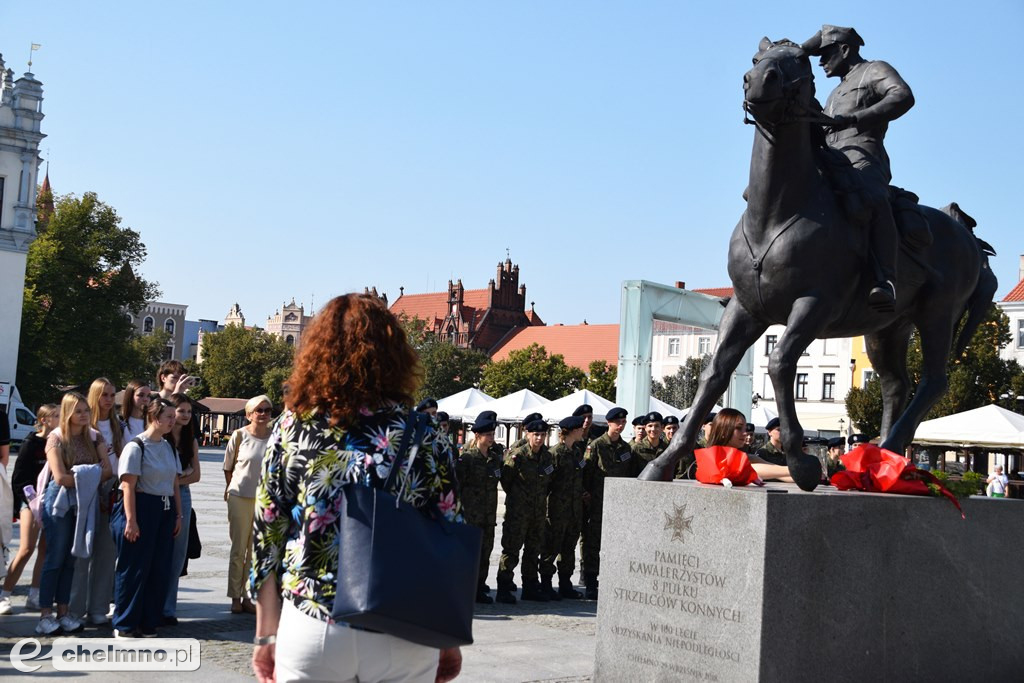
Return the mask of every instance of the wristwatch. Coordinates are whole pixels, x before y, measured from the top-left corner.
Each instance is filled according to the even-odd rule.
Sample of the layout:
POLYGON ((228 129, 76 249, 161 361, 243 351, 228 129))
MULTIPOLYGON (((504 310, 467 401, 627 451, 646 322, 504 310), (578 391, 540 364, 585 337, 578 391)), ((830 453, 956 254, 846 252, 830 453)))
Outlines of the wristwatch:
POLYGON ((254 645, 261 646, 272 644, 276 642, 276 634, 270 634, 270 635, 254 637, 253 641, 254 645))

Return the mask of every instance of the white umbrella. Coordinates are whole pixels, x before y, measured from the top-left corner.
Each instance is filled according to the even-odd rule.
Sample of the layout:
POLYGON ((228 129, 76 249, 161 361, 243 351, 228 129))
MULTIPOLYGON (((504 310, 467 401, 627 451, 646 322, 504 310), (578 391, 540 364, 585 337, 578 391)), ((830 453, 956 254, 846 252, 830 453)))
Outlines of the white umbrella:
POLYGON ((535 412, 544 413, 544 407, 551 401, 527 389, 523 389, 512 394, 481 404, 477 409, 477 413, 487 410, 493 410, 497 415, 498 421, 507 422, 521 422, 528 414, 535 412))
POLYGON ((470 388, 438 400, 438 410, 448 413, 451 419, 466 422, 473 422, 478 414, 483 410, 482 405, 495 399, 476 388, 470 388))
POLYGON ((589 390, 583 389, 572 394, 555 400, 545 405, 541 411, 548 423, 557 423, 562 419, 571 415, 580 405, 585 404, 592 406, 594 411, 594 424, 606 425, 605 415, 616 405, 589 390))

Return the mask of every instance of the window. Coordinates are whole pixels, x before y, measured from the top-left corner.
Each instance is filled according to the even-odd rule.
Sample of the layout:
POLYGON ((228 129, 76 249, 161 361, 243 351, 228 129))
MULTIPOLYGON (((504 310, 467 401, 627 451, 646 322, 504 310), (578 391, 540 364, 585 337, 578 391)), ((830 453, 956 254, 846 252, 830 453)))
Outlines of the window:
POLYGON ((767 356, 771 354, 775 347, 777 343, 777 335, 767 335, 765 339, 765 355, 767 356))
POLYGON ((795 396, 795 400, 807 400, 808 373, 799 373, 796 375, 795 396))
POLYGON ((698 354, 702 356, 710 354, 712 351, 712 341, 711 337, 706 336, 702 336, 698 338, 698 354))
POLYGON ((150 316, 146 316, 143 322, 143 334, 151 334, 154 330, 154 319, 150 316))
POLYGON ((763 378, 763 388, 761 394, 762 399, 770 401, 774 401, 774 388, 770 378, 766 373, 763 378))
POLYGON ((162 361, 168 361, 174 358, 174 345, 167 345, 164 349, 162 355, 162 361))
POLYGON ((1024 319, 1018 320, 1017 343, 1017 349, 1024 349, 1024 319))
POLYGON ((27 409, 21 408, 15 408, 15 414, 16 420, 19 424, 31 426, 35 424, 35 417, 27 409))
POLYGON ((668 341, 668 356, 679 356, 680 350, 680 337, 670 337, 668 341))
POLYGON ((862 371, 862 387, 867 385, 875 376, 875 372, 871 369, 866 369, 862 371))
POLYGON ((169 318, 165 320, 164 327, 165 331, 169 334, 173 335, 175 328, 175 323, 173 319, 169 318))
POLYGON ((835 373, 823 373, 822 398, 823 401, 834 401, 835 385, 835 373))
POLYGON ((292 335, 287 335, 285 339, 286 343, 289 345, 294 345, 294 336, 292 335))
POLYGON ((827 338, 822 340, 822 354, 826 356, 833 356, 837 355, 837 347, 838 345, 836 340, 827 338))

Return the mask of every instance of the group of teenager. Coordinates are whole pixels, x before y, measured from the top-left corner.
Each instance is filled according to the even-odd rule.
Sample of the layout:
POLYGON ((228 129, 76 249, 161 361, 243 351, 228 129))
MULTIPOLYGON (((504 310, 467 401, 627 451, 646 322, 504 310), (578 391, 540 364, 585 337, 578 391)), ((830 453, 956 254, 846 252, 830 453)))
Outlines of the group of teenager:
POLYGON ((115 407, 116 386, 106 378, 96 378, 85 393, 67 391, 59 404, 45 404, 37 412, 37 429, 21 444, 10 481, 20 530, 19 550, 9 564, 0 597, 0 614, 12 613, 11 593, 34 552, 37 556, 25 609, 38 609, 41 617, 34 631, 41 635, 79 633, 87 625, 112 624, 116 637, 155 636, 157 627, 176 623, 178 580, 186 560, 190 502, 188 487, 199 480, 198 445, 190 401, 184 393, 192 384, 179 361, 163 363, 157 372, 157 392, 144 379, 128 382, 119 411, 115 407))

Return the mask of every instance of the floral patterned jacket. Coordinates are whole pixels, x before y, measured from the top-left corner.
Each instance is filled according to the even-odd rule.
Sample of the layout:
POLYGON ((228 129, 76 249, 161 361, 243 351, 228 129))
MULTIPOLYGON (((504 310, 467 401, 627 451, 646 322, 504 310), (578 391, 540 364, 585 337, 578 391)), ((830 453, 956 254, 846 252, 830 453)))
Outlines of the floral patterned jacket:
MULTIPOLYGON (((402 440, 409 410, 391 403, 375 411, 363 409, 355 425, 330 427, 328 415, 316 411, 300 415, 286 410, 275 423, 265 457, 256 498, 254 529, 254 552, 249 584, 254 598, 270 574, 276 574, 283 598, 291 600, 302 612, 330 623, 338 568, 338 516, 341 505, 340 489, 344 484, 357 483, 379 488, 384 485, 402 440)), ((448 520, 463 522, 451 454, 435 437, 434 429, 427 427, 411 471, 398 477, 402 499, 418 508, 435 503, 448 520)))

